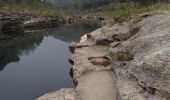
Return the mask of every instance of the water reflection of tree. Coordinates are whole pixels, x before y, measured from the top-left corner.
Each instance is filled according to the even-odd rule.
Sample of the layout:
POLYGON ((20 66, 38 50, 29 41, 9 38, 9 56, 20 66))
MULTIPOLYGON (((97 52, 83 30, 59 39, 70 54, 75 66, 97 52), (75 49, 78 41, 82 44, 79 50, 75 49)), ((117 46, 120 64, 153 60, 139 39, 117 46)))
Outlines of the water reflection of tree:
POLYGON ((15 62, 19 61, 19 55, 24 54, 22 53, 26 54, 30 53, 29 52, 33 50, 42 42, 43 38, 43 34, 35 33, 33 34, 29 33, 31 34, 24 35, 11 40, 0 41, 0 71, 3 70, 6 65, 11 62, 15 62))
POLYGON ((11 40, 1 41, 0 42, 0 71, 4 69, 5 66, 11 62, 16 62, 20 60, 18 56, 23 54, 26 55, 30 53, 32 51, 38 46, 39 46, 42 41, 45 34, 49 34, 47 35, 52 36, 57 39, 67 42, 75 41, 79 41, 80 37, 86 33, 87 33, 97 28, 98 27, 95 23, 91 24, 87 23, 82 22, 84 23, 75 24, 71 25, 61 28, 54 29, 50 31, 50 30, 47 31, 43 30, 43 32, 32 33, 28 33, 11 40))

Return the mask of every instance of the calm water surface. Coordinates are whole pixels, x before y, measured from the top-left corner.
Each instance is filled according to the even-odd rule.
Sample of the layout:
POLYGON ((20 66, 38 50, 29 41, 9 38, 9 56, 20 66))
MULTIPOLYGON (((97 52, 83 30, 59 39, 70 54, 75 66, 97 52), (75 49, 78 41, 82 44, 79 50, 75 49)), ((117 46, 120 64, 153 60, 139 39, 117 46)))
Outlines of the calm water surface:
POLYGON ((5 42, 5 45, 0 47, 0 100, 33 100, 41 95, 48 92, 55 91, 61 88, 67 88, 74 87, 74 84, 69 74, 69 73, 71 66, 68 61, 70 54, 68 47, 68 43, 72 41, 78 41, 80 37, 84 34, 93 30, 98 27, 88 24, 77 24, 70 26, 57 30, 46 31, 28 34, 29 35, 5 42))

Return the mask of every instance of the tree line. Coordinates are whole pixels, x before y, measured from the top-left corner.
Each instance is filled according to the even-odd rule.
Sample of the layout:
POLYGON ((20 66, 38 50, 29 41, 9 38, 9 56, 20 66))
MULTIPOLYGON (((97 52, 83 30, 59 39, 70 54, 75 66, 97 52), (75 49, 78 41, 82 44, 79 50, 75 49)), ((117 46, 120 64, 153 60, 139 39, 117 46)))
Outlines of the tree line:
POLYGON ((131 2, 145 4, 161 3, 169 3, 170 1, 170 0, 72 0, 73 3, 69 4, 71 5, 63 4, 64 5, 68 5, 64 7, 66 8, 70 8, 81 9, 86 9, 93 8, 102 7, 100 6, 106 5, 112 3, 118 3, 131 2))
POLYGON ((167 3, 168 2, 169 4, 170 0, 113 0, 113 2, 133 2, 146 3, 167 3))

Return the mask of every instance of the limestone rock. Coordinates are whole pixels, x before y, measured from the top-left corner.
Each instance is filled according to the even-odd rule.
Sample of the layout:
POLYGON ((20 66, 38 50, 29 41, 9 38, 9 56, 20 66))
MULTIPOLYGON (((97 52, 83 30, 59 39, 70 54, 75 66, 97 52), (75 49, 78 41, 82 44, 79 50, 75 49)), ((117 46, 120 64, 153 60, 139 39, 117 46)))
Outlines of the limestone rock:
POLYGON ((166 14, 158 15, 145 19, 141 22, 138 24, 142 25, 141 29, 140 30, 135 37, 136 38, 132 38, 124 44, 127 49, 131 51, 134 55, 134 58, 128 66, 129 66, 129 71, 141 81, 146 83, 146 87, 150 87, 154 88, 158 90, 167 91, 169 94, 170 92, 170 14, 168 13, 166 14))
MULTIPOLYGON (((113 61, 113 65, 117 73, 118 73, 119 80, 120 89, 119 87, 120 94, 125 94, 125 92, 121 92, 121 89, 124 89, 124 91, 128 92, 127 85, 124 84, 128 82, 132 82, 131 85, 134 84, 131 89, 134 89, 132 94, 140 95, 145 99, 140 99, 143 100, 169 100, 170 98, 170 12, 166 12, 166 13, 158 15, 150 16, 146 18, 144 18, 141 22, 137 23, 137 26, 140 26, 140 29, 134 34, 125 41, 121 41, 121 42, 122 43, 117 46, 110 49, 111 55, 113 61), (122 56, 120 53, 124 53, 123 57, 127 57, 126 58, 130 57, 130 59, 126 60, 121 60, 122 56), (136 80, 132 81, 131 78, 123 77, 128 75, 133 76, 136 80), (135 89, 134 87, 141 87, 144 89, 139 92, 135 92, 135 91, 140 89, 141 88, 137 88, 135 89), (123 71, 125 73, 121 74, 119 74, 123 71), (140 93, 143 92, 143 94, 140 93)), ((131 96, 127 94, 127 100, 141 100, 139 99, 131 99, 135 96, 131 97, 131 96)))
POLYGON ((81 100, 75 89, 62 89, 56 92, 53 92, 45 94, 45 95, 38 98, 37 100, 81 100))
POLYGON ((92 38, 95 42, 95 43, 100 45, 104 44, 102 45, 108 44, 114 42, 124 41, 126 40, 133 35, 139 30, 139 26, 131 25, 125 22, 126 23, 122 23, 120 26, 119 24, 112 26, 114 27, 106 26, 105 26, 89 34, 88 34, 90 38, 92 38))

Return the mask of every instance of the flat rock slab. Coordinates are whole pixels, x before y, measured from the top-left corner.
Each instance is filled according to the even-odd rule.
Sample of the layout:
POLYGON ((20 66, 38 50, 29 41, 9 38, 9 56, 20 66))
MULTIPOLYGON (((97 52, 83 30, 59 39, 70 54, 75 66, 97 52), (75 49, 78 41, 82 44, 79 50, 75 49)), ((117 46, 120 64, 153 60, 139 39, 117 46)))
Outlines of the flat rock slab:
POLYGON ((48 93, 36 99, 37 100, 81 100, 79 95, 77 94, 76 90, 71 88, 70 89, 66 89, 64 88, 62 89, 61 89, 55 92, 48 93))
POLYGON ((81 100, 118 100, 116 99, 117 97, 116 80, 115 80, 116 78, 114 74, 113 75, 112 71, 107 71, 107 70, 105 71, 94 72, 90 72, 86 74, 85 74, 78 79, 78 85, 76 89, 80 96, 81 96, 81 100))

